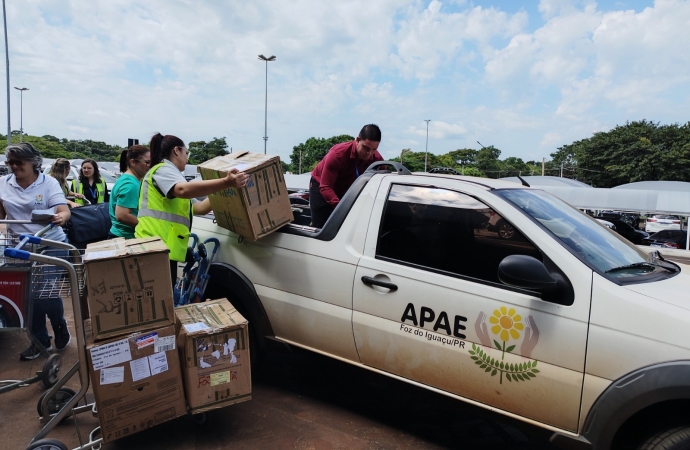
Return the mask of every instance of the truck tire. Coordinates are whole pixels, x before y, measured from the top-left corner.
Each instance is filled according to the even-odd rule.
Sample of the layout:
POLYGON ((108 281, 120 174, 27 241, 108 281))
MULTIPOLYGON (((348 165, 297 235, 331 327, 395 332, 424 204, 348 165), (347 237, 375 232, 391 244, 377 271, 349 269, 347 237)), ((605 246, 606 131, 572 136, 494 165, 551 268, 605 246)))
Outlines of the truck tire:
POLYGON ((682 426, 656 433, 644 442, 637 450, 690 450, 690 427, 686 426, 682 426))

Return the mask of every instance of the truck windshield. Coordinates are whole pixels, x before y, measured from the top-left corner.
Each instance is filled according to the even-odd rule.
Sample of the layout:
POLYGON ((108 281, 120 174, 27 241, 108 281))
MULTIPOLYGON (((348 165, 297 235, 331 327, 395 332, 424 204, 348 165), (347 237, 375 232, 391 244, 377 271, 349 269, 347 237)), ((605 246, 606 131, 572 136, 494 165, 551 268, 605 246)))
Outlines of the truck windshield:
POLYGON ((549 231, 577 256, 592 268, 608 278, 622 278, 637 277, 656 271, 654 265, 646 264, 649 256, 621 236, 601 225, 585 214, 546 192, 538 190, 505 189, 493 191, 495 194, 509 201, 549 231))

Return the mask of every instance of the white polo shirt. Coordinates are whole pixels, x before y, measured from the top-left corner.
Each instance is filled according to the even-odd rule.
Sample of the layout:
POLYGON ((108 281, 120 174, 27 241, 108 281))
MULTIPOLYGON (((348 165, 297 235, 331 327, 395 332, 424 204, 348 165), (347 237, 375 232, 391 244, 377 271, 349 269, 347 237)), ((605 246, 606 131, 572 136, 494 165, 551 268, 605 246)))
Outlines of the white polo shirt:
MULTIPOLYGON (((7 220, 30 220, 32 211, 48 209, 67 204, 65 196, 57 180, 39 172, 37 180, 25 189, 18 185, 14 173, 0 178, 0 201, 5 211, 7 220)), ((32 222, 32 224, 8 224, 7 229, 15 235, 23 234, 34 234, 46 225, 32 222)), ((54 228, 44 235, 45 238, 58 241, 63 241, 66 235, 60 226, 54 228)))

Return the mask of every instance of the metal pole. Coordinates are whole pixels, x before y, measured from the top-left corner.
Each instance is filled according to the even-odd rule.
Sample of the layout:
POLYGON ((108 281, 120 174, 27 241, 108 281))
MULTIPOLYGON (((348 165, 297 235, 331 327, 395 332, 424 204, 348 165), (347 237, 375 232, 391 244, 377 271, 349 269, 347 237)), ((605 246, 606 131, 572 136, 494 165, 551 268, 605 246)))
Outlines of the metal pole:
POLYGON ((425 172, 427 172, 428 151, 428 130, 430 119, 429 120, 425 120, 427 126, 426 135, 426 140, 425 159, 425 172))
POLYGON ((23 90, 20 90, 20 143, 23 142, 23 90))
POLYGON ((267 133, 267 68, 268 60, 265 61, 266 69, 266 74, 265 95, 265 130, 264 141, 265 145, 264 152, 266 155, 267 151, 267 138, 268 140, 267 133))
POLYGON ((266 65, 266 70, 265 105, 265 133, 263 138, 265 143, 264 148, 264 155, 267 151, 267 138, 268 140, 267 133, 267 66, 269 61, 275 61, 276 57, 273 55, 267 58, 262 54, 258 55, 258 59, 265 61, 266 65))
POLYGON ((300 148, 299 163, 299 173, 301 176, 302 160, 302 151, 300 148))
POLYGON ((7 30, 6 15, 5 0, 3 0, 3 9, 4 31, 5 39, 6 61, 6 71, 7 93, 7 125, 8 129, 7 136, 7 144, 10 145, 11 143, 11 131, 10 108, 10 81, 9 60, 8 43, 7 30))

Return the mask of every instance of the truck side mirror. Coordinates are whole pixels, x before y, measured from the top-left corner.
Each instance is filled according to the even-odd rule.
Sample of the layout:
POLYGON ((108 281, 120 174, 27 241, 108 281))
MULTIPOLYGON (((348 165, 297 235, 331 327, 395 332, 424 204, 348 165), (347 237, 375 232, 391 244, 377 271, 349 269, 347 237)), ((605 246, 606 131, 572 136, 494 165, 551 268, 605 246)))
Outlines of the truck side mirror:
POLYGON ((498 277, 501 282, 507 285, 520 288, 539 291, 552 290, 557 288, 558 280, 552 276, 542 262, 533 257, 525 255, 510 255, 503 259, 498 267, 498 277))

